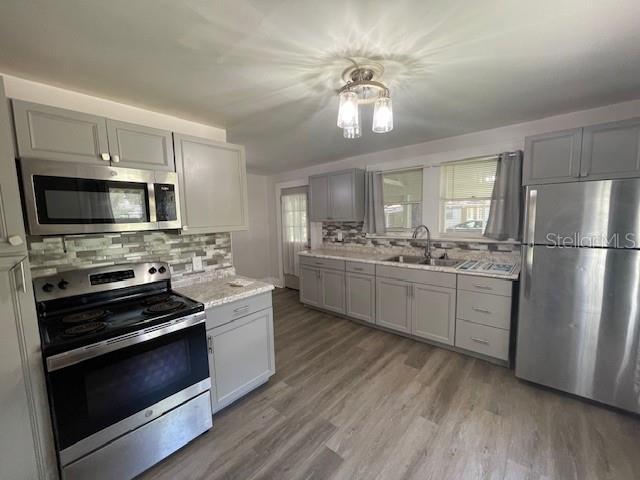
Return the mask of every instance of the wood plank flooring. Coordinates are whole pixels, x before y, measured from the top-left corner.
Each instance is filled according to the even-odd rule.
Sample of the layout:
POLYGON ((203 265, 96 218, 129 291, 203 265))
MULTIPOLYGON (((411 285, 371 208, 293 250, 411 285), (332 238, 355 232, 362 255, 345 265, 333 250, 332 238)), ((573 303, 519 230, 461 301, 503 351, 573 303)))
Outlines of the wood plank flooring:
POLYGON ((215 416, 213 429, 143 475, 143 479, 293 479, 365 479, 369 480, 406 479, 503 479, 507 480, 562 479, 640 479, 640 420, 518 381, 511 370, 364 326, 301 306, 294 291, 278 289, 274 294, 276 363, 277 374, 265 385, 215 416))

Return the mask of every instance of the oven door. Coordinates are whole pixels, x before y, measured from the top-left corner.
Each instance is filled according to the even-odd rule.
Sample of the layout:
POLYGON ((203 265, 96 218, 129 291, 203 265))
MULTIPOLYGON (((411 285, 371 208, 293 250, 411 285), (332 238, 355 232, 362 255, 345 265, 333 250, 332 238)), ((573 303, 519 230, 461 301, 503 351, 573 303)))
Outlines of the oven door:
MULTIPOLYGON (((205 323, 203 322, 153 337, 145 341, 148 335, 139 335, 134 342, 123 335, 122 348, 100 355, 48 372, 48 388, 57 444, 62 467, 120 436, 156 418, 198 395, 210 389, 205 323)), ((113 349, 114 342, 96 348, 113 349)))
POLYGON ((88 166, 68 163, 27 159, 21 159, 20 163, 25 207, 30 234, 36 235, 132 231, 157 229, 154 188, 155 175, 153 171, 149 171, 112 167, 88 166))

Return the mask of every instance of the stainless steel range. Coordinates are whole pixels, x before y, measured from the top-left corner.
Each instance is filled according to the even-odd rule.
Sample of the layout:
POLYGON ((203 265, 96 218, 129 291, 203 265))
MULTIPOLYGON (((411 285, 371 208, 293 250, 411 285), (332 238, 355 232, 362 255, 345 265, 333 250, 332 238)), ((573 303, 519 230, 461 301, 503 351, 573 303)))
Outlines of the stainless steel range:
POLYGON ((47 384, 61 474, 64 479, 131 479, 212 427, 212 420, 204 306, 171 290, 169 266, 163 262, 113 266, 69 272, 34 280, 35 291, 47 378, 47 384))

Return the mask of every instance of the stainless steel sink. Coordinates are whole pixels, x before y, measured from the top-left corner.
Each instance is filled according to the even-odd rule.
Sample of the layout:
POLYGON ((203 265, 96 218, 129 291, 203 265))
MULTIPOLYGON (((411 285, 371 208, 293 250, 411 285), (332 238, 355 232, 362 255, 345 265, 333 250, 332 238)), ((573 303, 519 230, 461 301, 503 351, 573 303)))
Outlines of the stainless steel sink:
POLYGON ((435 266, 454 267, 461 263, 464 260, 445 258, 447 259, 438 259, 434 258, 428 259, 423 256, 418 256, 400 255, 402 256, 397 256, 386 259, 388 261, 401 263, 414 264, 419 264, 435 266))
POLYGON ((419 264, 426 260, 426 257, 420 256, 400 255, 402 256, 395 256, 385 260, 387 261, 411 264, 419 264))

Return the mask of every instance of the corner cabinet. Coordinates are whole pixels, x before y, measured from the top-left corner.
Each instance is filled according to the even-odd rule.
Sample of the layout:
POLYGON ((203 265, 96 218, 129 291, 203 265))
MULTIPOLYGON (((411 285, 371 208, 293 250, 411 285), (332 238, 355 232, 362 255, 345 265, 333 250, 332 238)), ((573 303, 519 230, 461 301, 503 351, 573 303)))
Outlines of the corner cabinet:
POLYGON ((174 139, 176 166, 181 188, 181 212, 183 233, 190 234, 237 231, 248 229, 247 187, 245 153, 243 146, 217 142, 205 139, 175 134, 174 139))
POLYGON ((523 185, 556 183, 636 177, 640 177, 640 118, 622 121, 527 137, 525 143, 523 174, 523 185))
POLYGON ((359 168, 311 176, 309 178, 310 220, 315 222, 326 221, 362 221, 364 217, 364 192, 365 172, 359 168))
POLYGON ((0 436, 0 477, 4 479, 33 478, 53 478, 55 470, 55 460, 52 449, 53 440, 51 431, 35 307, 26 258, 14 257, 0 257, 0 307, 3 313, 3 321, 0 325, 0 415, 0 424, 5 435, 0 436))
POLYGON ((18 100, 12 101, 18 157, 95 164, 105 164, 119 167, 171 171, 175 171, 172 134, 168 131, 119 121, 85 113, 18 100))
POLYGON ((27 249, 25 232, 21 206, 13 144, 11 123, 8 105, 5 97, 2 77, 0 77, 0 256, 26 255, 27 249))

